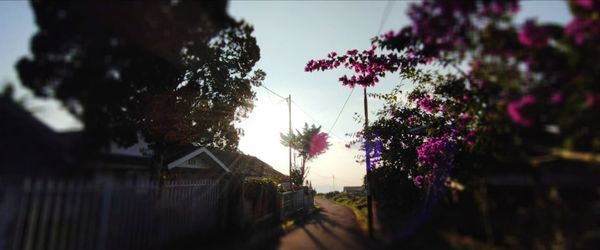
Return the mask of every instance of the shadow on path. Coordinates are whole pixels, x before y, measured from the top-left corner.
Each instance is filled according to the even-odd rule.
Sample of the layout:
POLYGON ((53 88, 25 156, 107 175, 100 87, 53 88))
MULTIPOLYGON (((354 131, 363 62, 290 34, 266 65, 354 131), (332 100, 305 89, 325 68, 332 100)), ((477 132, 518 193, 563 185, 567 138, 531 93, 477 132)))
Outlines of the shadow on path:
POLYGON ((346 207, 338 205, 322 199, 315 199, 321 210, 303 221, 297 222, 297 228, 289 232, 282 237, 279 244, 278 249, 354 249, 381 249, 382 245, 377 242, 370 240, 362 234, 356 221, 352 210, 346 207))
POLYGON ((308 249, 322 250, 329 249, 359 250, 368 249, 383 249, 383 244, 369 239, 360 231, 359 226, 355 219, 355 215, 351 209, 344 206, 338 205, 326 200, 318 198, 314 200, 321 209, 302 220, 296 220, 294 228, 288 232, 284 232, 281 227, 274 228, 253 236, 250 240, 242 244, 235 244, 234 249, 255 249, 268 250, 283 249, 281 250, 308 249))

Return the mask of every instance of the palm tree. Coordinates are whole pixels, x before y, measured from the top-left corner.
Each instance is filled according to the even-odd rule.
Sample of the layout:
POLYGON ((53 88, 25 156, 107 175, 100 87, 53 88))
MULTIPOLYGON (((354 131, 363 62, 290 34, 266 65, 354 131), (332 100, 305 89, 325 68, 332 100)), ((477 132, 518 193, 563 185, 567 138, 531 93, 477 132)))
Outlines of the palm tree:
POLYGON ((292 133, 287 135, 283 134, 280 134, 281 138, 281 143, 285 146, 289 146, 297 152, 297 157, 301 159, 299 164, 294 163, 291 170, 290 177, 292 184, 301 186, 308 175, 309 169, 306 163, 314 159, 325 152, 331 144, 328 141, 328 134, 324 132, 321 132, 321 126, 309 125, 305 123, 304 128, 300 131, 296 130, 296 133, 292 133))

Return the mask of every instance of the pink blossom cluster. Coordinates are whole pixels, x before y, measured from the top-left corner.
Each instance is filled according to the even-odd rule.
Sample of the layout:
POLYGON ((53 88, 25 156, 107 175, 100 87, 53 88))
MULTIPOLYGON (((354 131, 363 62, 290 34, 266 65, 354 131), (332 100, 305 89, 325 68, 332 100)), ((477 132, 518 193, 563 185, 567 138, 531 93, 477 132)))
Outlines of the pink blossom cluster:
POLYGON ((567 36, 572 38, 575 42, 575 44, 580 45, 584 44, 586 40, 595 39, 600 30, 600 21, 596 18, 576 17, 565 27, 564 31, 567 36))
POLYGON ((490 18, 501 16, 508 12, 513 13, 517 12, 519 8, 517 0, 469 1, 455 1, 429 0, 421 3, 412 5, 408 12, 408 15, 412 22, 412 33, 423 46, 418 52, 423 58, 440 57, 444 52, 459 49, 465 45, 469 44, 468 38, 470 30, 478 24, 480 25, 490 18))
POLYGON ((327 141, 328 137, 328 133, 321 132, 316 134, 312 137, 310 147, 308 153, 311 158, 321 154, 325 152, 329 147, 329 145, 327 141))
POLYGON ((453 135, 456 135, 461 134, 461 130, 462 132, 465 128, 466 130, 467 124, 474 118, 468 113, 461 113, 458 117, 456 124, 454 127, 453 131, 453 135))
POLYGON ((344 75, 338 79, 343 85, 353 87, 357 85, 365 87, 376 85, 386 73, 396 72, 400 67, 413 67, 420 63, 428 63, 441 56, 444 52, 453 50, 466 44, 469 30, 474 26, 475 20, 471 16, 482 18, 486 15, 501 15, 507 11, 513 12, 518 9, 517 0, 495 1, 484 1, 480 3, 473 1, 454 1, 426 0, 419 4, 412 4, 408 13, 412 21, 412 26, 404 28, 398 32, 390 31, 373 40, 372 48, 361 52, 357 50, 349 50, 343 56, 333 52, 329 53, 326 59, 310 60, 304 68, 308 72, 329 70, 341 67, 351 69, 356 73, 350 76, 344 75), (377 47, 387 50, 399 52, 379 55, 374 52, 377 47))
POLYGON ((587 11, 590 11, 594 9, 594 7, 599 7, 600 4, 596 3, 595 4, 595 0, 573 0, 574 4, 580 8, 587 11))
POLYGON ((329 53, 326 59, 310 60, 303 70, 307 72, 331 70, 340 67, 351 69, 356 73, 350 76, 344 75, 338 79, 343 85, 353 87, 357 85, 365 87, 372 86, 378 83, 381 77, 388 73, 396 72, 400 67, 413 67, 420 63, 428 63, 441 56, 444 52, 453 50, 466 44, 466 38, 470 29, 474 26, 474 20, 468 16, 477 14, 479 9, 488 9, 497 14, 518 9, 517 5, 515 0, 501 1, 486 1, 480 4, 474 1, 452 1, 426 0, 419 4, 413 4, 408 13, 413 25, 396 32, 390 31, 381 36, 374 39, 371 49, 360 52, 356 50, 349 50, 343 56, 333 52, 329 53), (400 53, 377 54, 374 52, 378 46, 382 49, 395 51, 400 53))
POLYGON ((585 107, 590 108, 595 105, 595 104, 597 100, 597 95, 591 92, 587 92, 586 94, 585 107))
POLYGON ((345 75, 339 78, 339 80, 343 85, 353 87, 356 85, 364 86, 362 87, 372 86, 379 82, 379 78, 385 76, 385 72, 393 72, 398 69, 400 60, 398 58, 395 54, 381 55, 375 54, 376 47, 374 45, 371 49, 363 51, 359 53, 358 50, 348 50, 345 55, 339 56, 336 52, 332 52, 328 55, 328 59, 314 60, 310 60, 305 67, 305 72, 321 71, 333 69, 342 66, 352 70, 356 73, 350 77, 345 75))
POLYGON ((420 186, 423 180, 430 182, 436 179, 444 178, 449 169, 452 167, 454 159, 455 142, 448 134, 440 137, 435 137, 426 139, 423 144, 417 147, 417 159, 421 167, 425 169, 428 174, 420 177, 416 175, 413 180, 417 186, 420 186))
POLYGON ((449 136, 445 135, 445 136, 429 138, 424 141, 422 145, 417 147, 418 160, 421 165, 434 169, 445 167, 449 166, 452 162, 454 151, 454 142, 449 136))
POLYGON ((528 127, 532 125, 533 122, 531 118, 527 117, 523 114, 523 109, 528 106, 530 106, 536 103, 536 98, 532 95, 526 95, 518 100, 509 103, 507 107, 507 111, 509 115, 513 122, 524 127, 528 127))
POLYGON ((564 98, 561 92, 557 91, 553 93, 552 94, 550 98, 550 103, 553 104, 557 105, 562 103, 564 98))
POLYGON ((550 28, 547 26, 540 26, 535 23, 535 21, 529 20, 525 22, 519 34, 518 39, 520 43, 526 47, 533 48, 541 48, 546 47, 550 38, 550 28))
POLYGON ((435 110, 437 107, 437 106, 431 98, 427 96, 426 96, 417 100, 417 105, 423 110, 427 112, 431 112, 435 110))
POLYGON ((482 7, 480 13, 481 15, 488 16, 494 15, 499 16, 503 15, 506 13, 514 13, 518 12, 519 8, 517 2, 508 1, 508 3, 506 4, 502 4, 503 1, 499 0, 497 1, 493 1, 485 3, 482 7))
MULTIPOLYGON (((388 73, 399 72, 404 77, 416 79, 414 71, 416 65, 430 63, 433 59, 442 64, 463 63, 472 59, 470 71, 461 75, 471 88, 454 90, 451 95, 443 89, 436 99, 419 93, 417 98, 410 98, 423 112, 445 111, 443 115, 451 122, 451 129, 446 128, 434 134, 446 133, 442 136, 429 138, 416 148, 420 167, 413 179, 416 186, 438 180, 452 165, 456 145, 472 145, 480 132, 485 132, 491 125, 487 122, 498 122, 498 117, 508 117, 516 127, 531 127, 536 122, 548 121, 528 113, 529 109, 540 104, 545 104, 554 109, 558 109, 560 105, 570 105, 575 99, 586 108, 596 106, 599 97, 596 87, 588 87, 596 81, 584 75, 594 70, 584 63, 571 70, 570 60, 565 60, 569 53, 580 52, 578 46, 591 50, 597 50, 596 42, 600 37, 600 1, 588 0, 570 0, 575 9, 573 20, 562 29, 559 25, 539 24, 532 20, 526 21, 515 36, 513 27, 507 15, 517 12, 519 8, 516 0, 449 1, 445 0, 425 0, 412 4, 408 12, 412 24, 397 31, 391 31, 373 39, 372 48, 364 51, 351 50, 339 56, 336 52, 329 53, 326 59, 308 61, 304 71, 330 70, 341 67, 351 69, 354 74, 341 76, 338 80, 345 86, 373 86, 388 73), (501 72, 513 72, 492 68, 496 58, 515 64, 518 76, 502 75, 496 82, 488 77, 501 72), (573 80, 575 76, 582 91, 573 92, 550 89, 573 80), (521 91, 518 97, 507 103, 507 96, 497 93, 511 93, 516 90, 521 91), (377 48, 393 53, 375 53, 377 48), (506 108, 495 114, 497 106, 506 108), (463 59, 470 53, 474 54, 472 58, 463 59), (556 48, 566 48, 563 52, 556 48)), ((420 124, 418 117, 410 116, 404 121, 411 125, 420 124)), ((555 114, 539 114, 551 118, 555 114)), ((594 62, 590 59, 582 62, 594 62)), ((507 65, 508 71, 513 65, 507 65)))

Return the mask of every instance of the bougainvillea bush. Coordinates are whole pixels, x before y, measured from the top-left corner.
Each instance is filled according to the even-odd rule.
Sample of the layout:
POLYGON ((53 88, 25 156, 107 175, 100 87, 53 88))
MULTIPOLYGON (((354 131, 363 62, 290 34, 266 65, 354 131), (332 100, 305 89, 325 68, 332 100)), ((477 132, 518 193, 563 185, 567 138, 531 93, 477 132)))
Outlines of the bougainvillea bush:
POLYGON ((413 24, 372 39, 372 48, 362 51, 350 50, 345 53, 332 52, 324 59, 310 60, 304 70, 311 72, 345 67, 354 71, 353 75, 338 78, 343 85, 367 87, 376 85, 382 77, 393 74, 412 81, 415 87, 408 95, 409 103, 396 106, 395 94, 382 95, 388 102, 372 129, 382 129, 384 122, 393 122, 402 128, 394 128, 395 138, 387 138, 387 150, 416 150, 416 165, 411 160, 405 161, 407 170, 417 186, 433 182, 436 170, 459 167, 452 156, 463 150, 493 153, 495 158, 528 161, 532 156, 553 152, 582 152, 591 153, 600 151, 599 108, 600 86, 597 82, 600 70, 599 55, 600 4, 592 1, 575 1, 570 4, 574 19, 564 27, 554 24, 537 23, 534 18, 518 25, 512 18, 520 9, 517 1, 430 1, 413 4, 407 12, 413 24))
POLYGON ((354 74, 341 76, 339 80, 342 85, 352 87, 369 87, 378 84, 381 78, 388 76, 400 77, 405 82, 411 82, 414 87, 410 92, 402 92, 399 85, 392 93, 373 95, 386 100, 386 104, 366 132, 367 138, 377 137, 383 145, 380 160, 373 170, 374 178, 378 178, 374 189, 389 176, 412 182, 411 190, 422 195, 447 194, 447 190, 462 190, 476 187, 486 174, 513 168, 527 172, 546 159, 562 159, 598 165, 597 158, 600 148, 600 83, 600 1, 569 1, 572 20, 565 25, 538 22, 533 18, 518 24, 513 18, 519 10, 519 3, 515 0, 500 1, 492 0, 468 1, 425 0, 411 5, 407 13, 411 21, 410 25, 373 38, 371 47, 365 50, 350 50, 344 53, 331 52, 326 58, 309 61, 304 70, 310 72, 343 68, 350 69, 354 74), (400 102, 397 95, 406 95, 407 102, 400 102))

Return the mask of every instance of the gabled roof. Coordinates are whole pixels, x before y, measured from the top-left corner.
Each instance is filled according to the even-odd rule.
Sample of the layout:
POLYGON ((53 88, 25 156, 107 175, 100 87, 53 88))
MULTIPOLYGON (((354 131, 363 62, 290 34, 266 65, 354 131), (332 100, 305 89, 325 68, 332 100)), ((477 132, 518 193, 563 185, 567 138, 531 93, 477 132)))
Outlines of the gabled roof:
POLYGON ((197 156, 203 154, 207 156, 211 160, 228 173, 232 171, 220 160, 214 155, 205 147, 197 147, 193 146, 187 147, 183 147, 173 148, 167 152, 165 159, 165 163, 168 169, 172 169, 197 156))
POLYGON ((244 154, 239 152, 235 152, 212 149, 211 151, 229 167, 233 173, 241 174, 241 175, 257 177, 262 177, 266 176, 280 178, 285 178, 286 176, 276 170, 268 164, 257 158, 253 156, 244 154))
POLYGON ((34 174, 47 175, 57 173, 59 169, 68 171, 70 166, 77 161, 68 152, 67 148, 59 142, 60 140, 55 132, 23 108, 12 101, 0 98, 0 153, 0 172, 5 173, 34 174))

